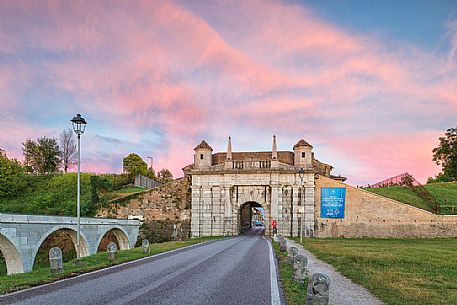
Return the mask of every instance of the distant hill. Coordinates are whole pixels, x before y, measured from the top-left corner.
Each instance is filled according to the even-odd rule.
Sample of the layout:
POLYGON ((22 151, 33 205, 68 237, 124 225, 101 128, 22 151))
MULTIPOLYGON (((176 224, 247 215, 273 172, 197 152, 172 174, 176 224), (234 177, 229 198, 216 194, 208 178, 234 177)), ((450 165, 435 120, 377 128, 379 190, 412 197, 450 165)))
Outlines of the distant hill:
MULTIPOLYGON (((438 182, 424 185, 425 189, 436 199, 440 207, 440 214, 457 214, 457 182, 438 182)), ((409 204, 416 207, 430 211, 434 211, 433 207, 429 205, 426 201, 421 198, 414 192, 410 189, 406 187, 396 186, 390 186, 392 187, 374 188, 365 188, 365 190, 405 203, 409 204)))

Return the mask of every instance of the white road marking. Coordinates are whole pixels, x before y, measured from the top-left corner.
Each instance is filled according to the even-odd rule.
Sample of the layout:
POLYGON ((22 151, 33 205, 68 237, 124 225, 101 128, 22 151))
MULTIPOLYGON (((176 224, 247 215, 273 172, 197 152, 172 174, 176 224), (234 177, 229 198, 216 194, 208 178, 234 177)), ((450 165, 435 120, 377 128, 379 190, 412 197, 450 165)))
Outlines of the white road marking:
MULTIPOLYGON (((58 280, 57 281, 29 288, 20 290, 10 293, 4 295, 0 295, 0 299, 3 297, 10 296, 23 293, 23 292, 30 291, 53 285, 75 279, 76 278, 84 277, 89 275, 98 273, 102 272, 106 270, 118 268, 118 267, 135 263, 151 258, 159 257, 160 256, 171 253, 181 250, 190 248, 205 244, 215 240, 206 241, 188 246, 183 247, 149 256, 148 256, 131 261, 126 262, 116 265, 100 269, 75 276, 58 280)), ((225 240, 226 238, 216 239, 216 241, 221 240, 225 240)))
POLYGON ((270 260, 270 272, 271 292, 271 304, 274 305, 281 305, 281 301, 280 300, 278 284, 277 280, 276 263, 275 265, 273 250, 271 242, 268 241, 268 243, 270 250, 269 256, 270 260))

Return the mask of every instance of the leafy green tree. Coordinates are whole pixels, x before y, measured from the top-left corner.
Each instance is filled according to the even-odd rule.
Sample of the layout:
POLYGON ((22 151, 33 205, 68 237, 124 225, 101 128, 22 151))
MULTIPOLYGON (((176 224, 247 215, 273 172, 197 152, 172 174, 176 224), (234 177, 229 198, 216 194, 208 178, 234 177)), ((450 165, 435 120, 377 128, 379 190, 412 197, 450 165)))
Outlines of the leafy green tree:
POLYGON ((138 155, 134 153, 130 153, 127 157, 123 158, 123 171, 127 173, 134 177, 138 174, 145 176, 147 175, 148 168, 146 162, 138 155))
POLYGON ((156 176, 156 174, 153 168, 149 167, 146 174, 146 177, 148 177, 152 179, 157 179, 156 176))
POLYGON ((15 194, 25 186, 25 182, 22 178, 24 171, 24 169, 16 159, 9 159, 5 153, 0 153, 0 197, 7 197, 15 194))
POLYGON ((157 180, 161 182, 169 182, 173 180, 173 176, 171 172, 167 169, 163 169, 158 172, 158 176, 157 180))
POLYGON ((48 172, 56 172, 60 166, 61 158, 61 154, 57 143, 57 139, 53 138, 42 137, 34 141, 29 139, 24 142, 22 148, 25 160, 25 165, 30 166, 34 173, 35 172, 43 173, 48 172))
POLYGON ((439 146, 433 149, 433 161, 435 161, 437 165, 442 165, 442 172, 435 178, 444 181, 457 181, 457 127, 447 130, 444 137, 439 138, 440 143, 439 146))

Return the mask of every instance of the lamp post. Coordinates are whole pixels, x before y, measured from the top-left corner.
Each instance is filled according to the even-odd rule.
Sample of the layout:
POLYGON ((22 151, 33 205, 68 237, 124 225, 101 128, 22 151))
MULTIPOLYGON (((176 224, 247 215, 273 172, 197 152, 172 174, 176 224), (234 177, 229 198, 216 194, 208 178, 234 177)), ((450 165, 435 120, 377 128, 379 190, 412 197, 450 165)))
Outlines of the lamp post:
POLYGON ((78 163, 77 186, 77 238, 76 242, 77 246, 77 260, 79 263, 80 255, 80 137, 84 132, 87 124, 84 118, 83 119, 79 113, 71 120, 74 132, 77 134, 78 140, 78 163))
POLYGON ((151 166, 150 166, 152 171, 153 167, 153 157, 151 156, 146 157, 149 158, 151 161, 151 166))
POLYGON ((302 214, 300 226, 300 243, 303 243, 303 228, 304 220, 303 222, 304 216, 304 186, 303 182, 304 176, 304 169, 302 168, 300 168, 299 172, 299 176, 301 180, 301 189, 302 187, 301 202, 302 214))

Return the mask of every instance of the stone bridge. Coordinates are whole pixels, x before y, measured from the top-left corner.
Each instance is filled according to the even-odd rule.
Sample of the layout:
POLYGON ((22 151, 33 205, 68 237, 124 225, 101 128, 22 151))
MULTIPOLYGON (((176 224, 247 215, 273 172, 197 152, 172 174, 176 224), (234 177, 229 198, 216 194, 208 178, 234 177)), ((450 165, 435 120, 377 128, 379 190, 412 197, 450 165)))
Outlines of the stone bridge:
MULTIPOLYGON (((7 267, 7 273, 10 274, 28 272, 32 271, 35 257, 41 245, 48 236, 58 231, 63 231, 68 233, 76 249, 77 221, 76 217, 34 215, 0 214, 0 249, 5 259, 7 267)), ((88 256, 96 253, 99 245, 102 239, 108 232, 112 232, 117 239, 120 249, 128 249, 134 246, 138 236, 140 223, 138 220, 115 219, 93 218, 80 218, 81 246, 81 257, 88 256)))

